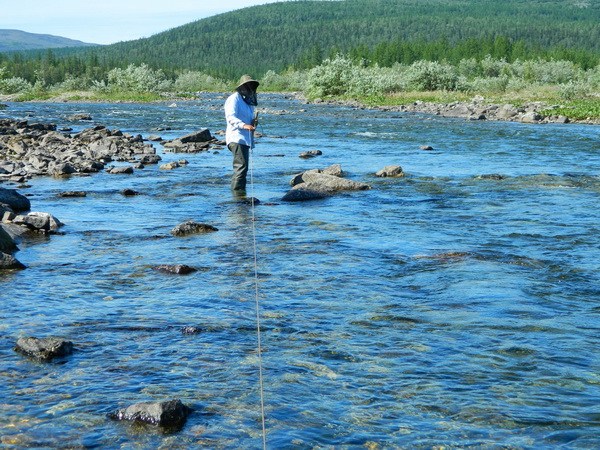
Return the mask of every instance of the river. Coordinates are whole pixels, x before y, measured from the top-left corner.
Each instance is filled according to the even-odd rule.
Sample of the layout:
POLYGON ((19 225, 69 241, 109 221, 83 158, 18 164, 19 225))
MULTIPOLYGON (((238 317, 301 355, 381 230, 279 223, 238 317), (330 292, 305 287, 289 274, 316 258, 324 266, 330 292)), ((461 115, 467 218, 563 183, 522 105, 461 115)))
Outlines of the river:
MULTIPOLYGON (((28 269, 0 275, 0 443, 9 448, 258 448, 262 446, 255 298, 253 222, 255 227, 267 447, 272 448, 596 448, 600 447, 600 126, 473 121, 317 104, 307 105, 281 95, 261 96, 261 134, 253 154, 253 196, 262 201, 254 209, 230 196, 231 156, 227 149, 196 154, 173 154, 154 144, 164 163, 185 158, 190 164, 167 172, 152 165, 129 176, 101 173, 86 177, 32 179, 18 191, 30 197, 33 211, 50 212, 65 224, 64 234, 22 243, 16 256, 28 269), (294 173, 340 163, 348 178, 370 183, 372 190, 339 194, 327 199, 295 203, 280 202, 294 173), (174 433, 107 419, 106 414, 131 403, 179 398, 194 410, 181 430, 174 433), (64 360, 41 364, 13 352, 18 337, 59 336, 74 341, 75 353, 64 360), (171 228, 189 219, 217 226, 217 233, 181 238, 170 235, 171 228), (151 270, 157 264, 187 264, 200 270, 187 276, 174 276, 151 270), (405 178, 376 178, 373 173, 392 163, 403 166, 405 178), (297 156, 306 150, 321 150, 323 155, 306 161, 297 156), (85 198, 60 198, 59 192, 85 190, 85 198), (197 326, 202 332, 191 335, 181 333, 184 326, 197 326), (142 193, 134 198, 119 194, 126 187, 142 193)), ((169 140, 206 126, 214 133, 224 128, 222 95, 206 94, 197 100, 146 104, 10 103, 0 116, 67 125, 76 131, 98 124, 147 137, 156 133, 169 140), (90 113, 94 122, 68 123, 67 116, 80 112, 90 113)))

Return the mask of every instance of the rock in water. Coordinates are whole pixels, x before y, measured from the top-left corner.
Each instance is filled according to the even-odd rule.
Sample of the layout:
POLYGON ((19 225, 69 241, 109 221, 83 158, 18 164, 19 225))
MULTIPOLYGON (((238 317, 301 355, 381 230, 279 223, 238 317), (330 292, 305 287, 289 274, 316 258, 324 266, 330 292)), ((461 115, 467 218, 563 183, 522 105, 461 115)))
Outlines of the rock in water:
POLYGON ((170 231, 175 236, 184 236, 194 234, 213 232, 219 230, 215 227, 207 224, 199 223, 192 221, 187 221, 178 225, 170 231))
POLYGON ((392 165, 390 166, 386 166, 375 174, 378 177, 402 177, 405 175, 401 166, 396 166, 392 165))
POLYGON ((6 253, 0 252, 0 270, 21 270, 27 268, 24 265, 11 255, 6 253))
POLYGON ((66 356, 72 353, 73 347, 72 342, 54 337, 43 338, 39 339, 34 337, 26 337, 24 338, 19 338, 16 344, 15 351, 22 353, 26 355, 42 361, 49 361, 56 357, 66 356))
POLYGON ((124 409, 118 410, 108 415, 112 420, 125 420, 146 423, 163 427, 183 427, 191 410, 178 399, 174 399, 162 402, 144 403, 134 404, 124 409))
POLYGON ((159 265, 152 268, 157 271, 180 275, 184 275, 195 272, 198 270, 185 264, 178 264, 176 265, 159 265))
POLYGON ((0 252, 14 252, 17 248, 16 244, 12 237, 6 232, 2 226, 0 226, 0 252))
POLYGON ((11 209, 17 212, 29 210, 31 206, 29 199, 21 194, 20 194, 15 190, 0 188, 0 204, 4 204, 8 205, 11 209))
POLYGON ((282 201, 294 202, 316 200, 326 198, 330 196, 330 193, 327 192, 299 187, 300 188, 294 188, 290 190, 282 197, 282 201))

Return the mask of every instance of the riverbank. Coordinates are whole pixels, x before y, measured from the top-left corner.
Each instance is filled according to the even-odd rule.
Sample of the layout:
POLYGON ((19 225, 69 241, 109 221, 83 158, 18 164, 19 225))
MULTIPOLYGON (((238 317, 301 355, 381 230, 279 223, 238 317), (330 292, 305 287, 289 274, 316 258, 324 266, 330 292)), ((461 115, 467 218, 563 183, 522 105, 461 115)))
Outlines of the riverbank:
POLYGON ((463 96, 459 99, 452 98, 447 101, 439 101, 440 95, 429 93, 430 95, 417 96, 413 95, 402 96, 402 94, 358 100, 342 98, 312 99, 311 103, 325 103, 349 106, 356 108, 365 108, 391 112, 405 112, 427 114, 451 118, 461 118, 467 120, 479 120, 508 121, 526 123, 558 123, 565 124, 572 123, 596 125, 600 123, 600 100, 588 100, 582 109, 581 101, 565 102, 551 102, 544 100, 529 100, 518 102, 512 99, 503 101, 489 100, 480 95, 467 99, 463 96))
MULTIPOLYGON (((570 101, 538 100, 531 96, 519 101, 512 97, 505 99, 490 99, 480 95, 475 95, 469 98, 463 95, 459 96, 436 92, 418 93, 400 93, 362 99, 351 99, 343 97, 333 97, 309 99, 302 92, 267 92, 291 96, 303 102, 332 104, 360 108, 376 109, 391 112, 405 112, 427 114, 445 117, 475 120, 511 121, 525 123, 559 123, 600 124, 600 99, 583 99, 570 101)), ((141 103, 172 102, 192 100, 198 97, 199 93, 194 96, 125 93, 118 95, 102 96, 90 91, 77 91, 25 101, 32 102, 105 103, 141 103)), ((0 96, 0 102, 15 102, 20 101, 18 94, 0 96)))

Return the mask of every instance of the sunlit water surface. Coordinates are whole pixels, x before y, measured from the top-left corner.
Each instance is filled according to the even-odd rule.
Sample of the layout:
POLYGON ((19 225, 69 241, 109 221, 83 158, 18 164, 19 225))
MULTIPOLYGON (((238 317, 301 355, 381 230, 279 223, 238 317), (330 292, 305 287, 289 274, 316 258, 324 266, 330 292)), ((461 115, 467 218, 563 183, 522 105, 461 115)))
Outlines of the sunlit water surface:
MULTIPOLYGON (((261 137, 254 152, 254 196, 262 201, 255 213, 267 442, 268 448, 357 447, 430 447, 598 448, 600 444, 600 143, 598 126, 520 124, 461 120, 298 103, 283 96, 262 96, 261 137), (281 203, 293 173, 340 163, 349 178, 369 183, 373 189, 305 203, 281 203), (397 179, 375 178, 375 171, 392 164, 402 165, 407 177, 397 179), (300 152, 319 149, 323 155, 311 160, 299 159, 300 152)), ((65 223, 64 234, 21 243, 17 257, 28 269, 0 276, 0 434, 3 446, 19 448, 257 448, 262 447, 256 326, 252 207, 236 202, 229 191, 231 157, 228 150, 189 155, 167 153, 155 145, 164 162, 187 158, 189 165, 169 172, 152 165, 129 176, 102 174, 65 179, 37 178, 19 191, 31 197, 32 210, 50 212, 65 223), (105 414, 134 402, 179 398, 194 410, 178 433, 108 420, 105 414), (74 341, 74 355, 49 364, 36 363, 12 351, 18 337, 59 336, 74 341), (172 227, 189 219, 217 226, 217 233, 178 239, 170 234, 172 227), (200 270, 188 276, 172 276, 151 270, 157 264, 187 264, 200 270), (84 189, 86 198, 59 198, 59 192, 84 189), (200 334, 182 334, 183 326, 199 326, 200 334), (124 187, 141 192, 134 198, 119 194, 124 187)), ((11 104, 1 115, 84 129, 91 123, 68 123, 69 114, 90 112, 94 123, 145 136, 157 133, 168 140, 206 126, 214 133, 223 128, 223 95, 205 95, 197 101, 157 104, 11 104)))

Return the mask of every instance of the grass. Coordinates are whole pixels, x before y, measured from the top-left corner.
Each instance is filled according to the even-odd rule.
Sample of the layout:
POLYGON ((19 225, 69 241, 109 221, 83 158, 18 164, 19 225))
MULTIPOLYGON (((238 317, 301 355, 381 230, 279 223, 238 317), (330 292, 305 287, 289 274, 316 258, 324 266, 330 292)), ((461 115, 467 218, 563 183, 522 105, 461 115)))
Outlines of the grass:
POLYGON ((584 99, 567 101, 562 105, 558 106, 542 111, 542 114, 547 115, 562 115, 574 120, 596 120, 600 118, 600 98, 594 99, 584 99))

